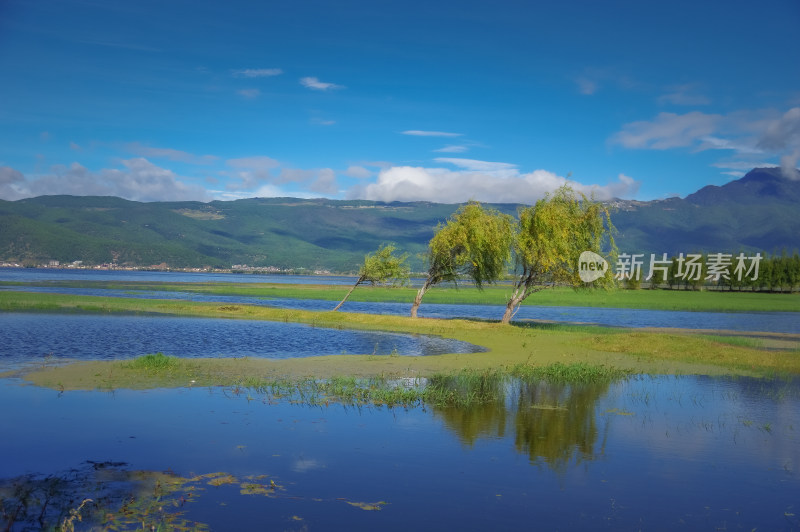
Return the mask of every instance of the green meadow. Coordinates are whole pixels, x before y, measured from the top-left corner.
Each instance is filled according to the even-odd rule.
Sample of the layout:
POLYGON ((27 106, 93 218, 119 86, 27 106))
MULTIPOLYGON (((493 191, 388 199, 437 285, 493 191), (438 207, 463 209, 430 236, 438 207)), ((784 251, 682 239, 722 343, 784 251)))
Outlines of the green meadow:
MULTIPOLYGON (((171 359, 133 364, 129 361, 87 361, 57 366, 41 363, 25 369, 25 380, 56 389, 100 389, 222 385, 262 386, 287 379, 297 382, 307 379, 353 378, 360 379, 407 377, 439 378, 464 372, 496 372, 511 375, 533 369, 589 366, 627 373, 786 376, 800 374, 800 335, 773 334, 761 339, 687 331, 672 332, 564 325, 536 322, 505 325, 493 321, 419 318, 335 312, 317 312, 230 304, 10 292, 0 292, 0 312, 79 312, 161 314, 291 322, 329 328, 379 330, 404 333, 437 335, 483 346, 488 352, 419 357, 361 354, 277 360, 250 358, 218 359, 171 359)), ((741 295, 746 303, 731 303, 736 309, 763 310, 776 306, 770 301, 797 301, 797 296, 712 293, 687 293, 681 309, 704 306, 707 295, 731 301, 741 295)), ((637 301, 642 293, 664 305, 680 303, 665 292, 612 292, 600 295, 618 303, 637 301)), ((310 297, 321 298, 320 293, 338 294, 348 288, 274 287, 285 294, 303 292, 310 297)), ((503 289, 495 288, 481 292, 470 288, 449 292, 463 298, 487 298, 503 289)), ((355 291, 385 298, 399 289, 378 288, 355 291)), ((550 302, 568 300, 576 295, 567 291, 552 291, 550 302)), ((263 288, 247 286, 247 291, 263 288)))
MULTIPOLYGON (((522 305, 603 307, 663 310, 736 312, 800 312, 800 293, 780 294, 762 292, 703 290, 607 290, 557 288, 543 290, 530 296, 522 305)), ((266 298, 320 299, 338 303, 351 287, 347 285, 252 283, 152 283, 130 282, 79 282, 55 281, 48 283, 37 283, 38 286, 97 288, 120 290, 186 291, 207 294, 244 296, 266 298)), ((489 285, 480 291, 468 283, 459 286, 447 285, 438 286, 426 294, 423 303, 494 305, 505 305, 511 292, 511 286, 503 284, 489 285)), ((416 292, 416 288, 363 285, 354 290, 348 301, 373 302, 412 302, 416 292)), ((8 282, 0 284, 13 285, 8 282)))

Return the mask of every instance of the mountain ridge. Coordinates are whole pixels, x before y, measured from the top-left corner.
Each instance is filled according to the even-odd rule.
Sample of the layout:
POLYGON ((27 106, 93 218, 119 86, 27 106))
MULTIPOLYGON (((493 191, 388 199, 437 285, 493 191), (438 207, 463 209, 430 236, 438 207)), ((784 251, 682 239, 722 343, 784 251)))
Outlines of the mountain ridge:
MULTIPOLYGON (((250 198, 230 201, 194 202, 137 202, 109 196, 43 196, 12 201, 0 201, 0 261, 36 264, 52 260, 90 264, 115 263, 119 265, 230 268, 233 264, 286 269, 308 268, 344 272, 355 270, 365 254, 390 241, 411 256, 412 267, 419 270, 423 268, 420 257, 437 225, 447 219, 460 205, 428 202, 378 202, 374 201, 286 198, 250 198)), ((778 168, 756 168, 741 178, 721 186, 709 185, 685 197, 647 201, 615 200, 607 203, 613 208, 612 220, 618 231, 616 238, 620 252, 636 253, 767 252, 792 251, 800 247, 800 182, 783 177, 778 168)), ((485 204, 508 214, 515 214, 520 204, 485 204)))

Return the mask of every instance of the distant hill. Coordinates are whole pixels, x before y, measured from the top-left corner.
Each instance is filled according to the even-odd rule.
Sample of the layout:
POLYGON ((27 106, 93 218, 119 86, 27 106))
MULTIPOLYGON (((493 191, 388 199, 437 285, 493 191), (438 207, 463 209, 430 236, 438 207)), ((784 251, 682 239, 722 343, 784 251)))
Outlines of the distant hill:
MULTIPOLYGON (((304 268, 346 272, 357 268, 365 253, 375 250, 381 243, 392 242, 411 255, 416 270, 423 267, 417 255, 423 252, 438 223, 445 221, 459 205, 422 202, 402 203, 283 198, 257 198, 233 201, 143 203, 108 197, 44 196, 10 202, 0 200, 0 261, 36 263, 58 260, 63 264, 81 260, 87 264, 116 263, 120 265, 229 268, 238 265, 287 269, 304 268)), ((686 197, 646 202, 614 200, 612 220, 620 232, 617 239, 620 251, 650 253, 772 251, 800 249, 800 181, 785 180, 777 169, 755 169, 742 178, 720 187, 708 186, 686 197)), ((491 206, 513 215, 518 205, 504 204, 491 206)))
POLYGON ((778 168, 756 168, 738 180, 732 181, 722 186, 706 186, 683 199, 675 198, 645 202, 622 201, 614 202, 618 210, 611 217, 619 232, 619 249, 672 254, 702 251, 711 252, 763 251, 770 252, 800 249, 800 181, 784 178, 778 168))

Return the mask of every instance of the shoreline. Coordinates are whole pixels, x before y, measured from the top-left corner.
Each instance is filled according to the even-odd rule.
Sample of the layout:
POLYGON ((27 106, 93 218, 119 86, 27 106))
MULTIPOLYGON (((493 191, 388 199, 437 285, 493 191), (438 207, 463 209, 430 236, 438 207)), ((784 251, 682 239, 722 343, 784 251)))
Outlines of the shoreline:
POLYGON ((585 363, 640 374, 688 374, 766 376, 800 374, 800 351, 795 347, 800 335, 758 334, 787 344, 779 351, 736 344, 737 333, 715 336, 707 331, 655 329, 643 330, 541 323, 524 323, 508 325, 480 320, 417 318, 364 314, 302 311, 287 309, 167 300, 140 300, 104 297, 0 292, 0 303, 4 311, 65 311, 115 313, 128 312, 306 323, 319 327, 377 330, 413 334, 431 334, 467 342, 487 348, 488 352, 414 357, 379 355, 333 355, 282 360, 249 358, 225 359, 185 359, 187 372, 171 375, 124 369, 125 361, 85 361, 65 365, 30 368, 0 374, 57 390, 178 387, 190 385, 234 385, 252 377, 264 379, 287 379, 347 377, 427 377, 437 373, 508 368, 519 364, 542 367, 558 363, 567 364, 585 363))

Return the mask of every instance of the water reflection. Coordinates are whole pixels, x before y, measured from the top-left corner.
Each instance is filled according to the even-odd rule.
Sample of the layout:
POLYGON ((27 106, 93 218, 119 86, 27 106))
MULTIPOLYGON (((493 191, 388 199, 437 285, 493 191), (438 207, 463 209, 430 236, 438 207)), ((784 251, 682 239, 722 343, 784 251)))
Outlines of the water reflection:
POLYGON ((515 447, 518 452, 526 454, 533 463, 543 462, 559 472, 565 472, 570 464, 593 459, 598 432, 596 414, 596 403, 608 389, 608 384, 588 384, 577 386, 543 383, 521 383, 516 406, 515 421, 515 447))
MULTIPOLYGON (((564 472, 570 465, 594 458, 598 435, 597 402, 608 390, 610 383, 597 383, 578 385, 540 381, 517 381, 496 380, 491 383, 482 383, 494 387, 493 394, 495 398, 487 403, 458 407, 433 407, 434 415, 442 420, 445 427, 453 432, 464 445, 473 446, 479 438, 512 438, 517 452, 527 456, 532 463, 547 465, 555 471, 564 472)), ((484 390, 475 393, 488 393, 484 390)))
MULTIPOLYGON (((609 384, 581 386, 552 383, 487 381, 476 388, 453 380, 455 394, 479 394, 492 399, 478 408, 386 407, 296 404, 254 393, 233 393, 223 388, 101 392, 55 392, 0 379, 0 404, 14 406, 3 411, 4 425, 14 436, 0 438, 0 528, 8 527, 21 486, 42 494, 44 479, 64 479, 60 509, 47 514, 47 524, 64 518, 87 497, 107 495, 114 512, 120 509, 118 493, 134 494, 141 508, 149 508, 156 480, 181 484, 151 513, 179 511, 188 523, 201 522, 213 529, 283 529, 407 530, 412 521, 418 529, 506 530, 524 528, 535 522, 541 529, 693 529, 792 530, 800 528, 796 496, 800 491, 800 382, 689 377, 636 377, 609 384), (191 493, 194 501, 181 505, 180 497, 191 493), (130 484, 135 472, 145 489, 130 484)), ((35 507, 29 506, 30 527, 37 528, 35 507)))

